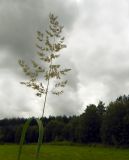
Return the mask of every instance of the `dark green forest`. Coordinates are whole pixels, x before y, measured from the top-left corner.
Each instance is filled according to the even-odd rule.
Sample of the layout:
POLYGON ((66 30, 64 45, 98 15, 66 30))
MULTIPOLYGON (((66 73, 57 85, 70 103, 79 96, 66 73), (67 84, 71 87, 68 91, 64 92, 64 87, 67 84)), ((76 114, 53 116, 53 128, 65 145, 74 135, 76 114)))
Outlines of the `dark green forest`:
MULTIPOLYGON (((44 142, 61 141, 68 141, 78 143, 82 143, 86 144, 93 143, 100 143, 110 145, 121 146, 125 146, 129 147, 129 96, 119 96, 115 101, 109 103, 107 106, 101 101, 97 105, 93 104, 87 105, 85 111, 81 115, 77 116, 71 116, 69 117, 65 116, 61 116, 53 117, 55 116, 46 117, 42 119, 44 127, 44 142)), ((4 119, 0 120, 0 142, 1 144, 8 143, 19 143, 20 138, 23 125, 27 119, 23 118, 13 118, 11 119, 4 119)), ((26 137, 26 143, 33 143, 37 142, 38 136, 38 128, 34 120, 31 124, 27 132, 26 137)))

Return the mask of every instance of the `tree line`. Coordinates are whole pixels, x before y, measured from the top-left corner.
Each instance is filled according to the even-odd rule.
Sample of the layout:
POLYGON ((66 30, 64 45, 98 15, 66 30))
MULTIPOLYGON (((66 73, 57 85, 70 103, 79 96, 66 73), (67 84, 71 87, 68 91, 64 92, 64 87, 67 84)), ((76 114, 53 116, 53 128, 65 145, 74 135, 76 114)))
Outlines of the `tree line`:
MULTIPOLYGON (((71 117, 63 116, 59 116, 55 117, 53 116, 47 117, 49 118, 45 117, 42 119, 44 126, 44 142, 61 141, 67 141, 81 143, 101 143, 110 145, 121 146, 129 146, 129 96, 124 95, 119 97, 114 101, 109 103, 107 106, 101 101, 97 105, 93 104, 88 105, 85 110, 81 115, 77 116, 69 116, 71 117)), ((20 138, 23 125, 27 119, 23 118, 14 118, 12 119, 4 119, 0 120, 0 142, 1 144, 8 143, 19 143, 20 138)), ((38 128, 36 125, 35 120, 33 120, 27 132, 26 137, 26 143, 33 143, 37 142, 38 136, 38 128)))

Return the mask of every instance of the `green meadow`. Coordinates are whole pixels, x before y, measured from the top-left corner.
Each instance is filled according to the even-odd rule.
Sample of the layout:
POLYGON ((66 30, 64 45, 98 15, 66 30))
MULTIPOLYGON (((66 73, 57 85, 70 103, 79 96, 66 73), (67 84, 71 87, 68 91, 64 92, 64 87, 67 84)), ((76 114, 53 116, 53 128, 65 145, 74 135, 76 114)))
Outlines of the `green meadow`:
MULTIPOLYGON (((110 147, 92 146, 80 146, 58 145, 54 145, 46 144, 42 146, 39 160, 129 160, 129 149, 123 149, 110 147)), ((18 145, 0 145, 0 160, 16 160, 17 153, 18 149, 18 145)), ((35 155, 36 145, 25 145, 22 155, 21 160, 33 160, 35 159, 35 155)))

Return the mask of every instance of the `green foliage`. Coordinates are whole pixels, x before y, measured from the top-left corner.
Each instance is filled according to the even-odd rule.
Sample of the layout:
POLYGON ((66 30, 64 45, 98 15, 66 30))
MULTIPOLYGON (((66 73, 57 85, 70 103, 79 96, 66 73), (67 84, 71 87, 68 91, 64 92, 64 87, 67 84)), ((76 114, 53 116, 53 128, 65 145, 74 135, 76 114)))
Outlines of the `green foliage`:
POLYGON ((105 104, 101 101, 100 100, 97 106, 97 111, 101 118, 102 118, 104 114, 106 111, 105 104))
POLYGON ((100 140, 100 128, 101 124, 100 122, 100 118, 97 107, 93 104, 92 104, 88 106, 87 107, 84 114, 83 113, 81 118, 82 130, 82 141, 87 143, 94 142, 99 142, 100 140))
POLYGON ((52 141, 59 141, 63 140, 63 129, 65 124, 63 122, 56 120, 52 120, 49 122, 48 123, 46 127, 45 134, 45 141, 49 142, 52 141))
POLYGON ((74 142, 80 142, 80 134, 81 132, 80 127, 82 124, 80 122, 80 117, 73 116, 71 120, 69 122, 64 129, 64 136, 69 138, 68 139, 68 140, 74 142))
MULTIPOLYGON (((105 107, 103 102, 99 102, 98 106, 94 105, 88 105, 84 113, 78 116, 74 116, 70 117, 62 116, 52 117, 54 116, 47 117, 49 118, 45 117, 41 120, 44 122, 44 142, 61 141, 66 141, 80 143, 104 143, 112 145, 120 146, 129 147, 129 96, 122 96, 118 98, 117 97, 116 101, 112 102, 107 106, 105 107)), ((24 119, 2 119, 4 120, 0 120, 0 143, 11 143, 18 142, 19 140, 19 136, 21 133, 21 129, 22 123, 23 125, 26 120, 24 119)), ((33 120, 30 126, 28 129, 26 137, 26 143, 36 143, 38 138, 38 128, 35 124, 33 120)))
POLYGON ((115 102, 111 102, 107 108, 107 110, 104 117, 102 128, 102 139, 105 143, 117 145, 117 146, 122 145, 129 145, 129 97, 125 96, 122 96, 118 98, 117 99, 115 102))

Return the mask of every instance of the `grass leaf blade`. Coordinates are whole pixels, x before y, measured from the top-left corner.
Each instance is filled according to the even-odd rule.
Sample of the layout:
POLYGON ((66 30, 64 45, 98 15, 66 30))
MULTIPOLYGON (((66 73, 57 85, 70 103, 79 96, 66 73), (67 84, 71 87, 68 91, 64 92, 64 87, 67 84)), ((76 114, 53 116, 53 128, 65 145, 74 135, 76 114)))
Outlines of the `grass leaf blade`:
POLYGON ((25 122, 25 123, 23 127, 22 134, 21 136, 19 149, 18 154, 17 160, 20 160, 21 155, 22 151, 22 149, 25 139, 26 132, 32 120, 32 118, 31 118, 29 119, 25 122))
POLYGON ((37 118, 36 120, 39 128, 39 134, 37 147, 36 154, 36 159, 40 158, 39 157, 39 152, 42 144, 43 136, 43 125, 42 120, 41 120, 37 118))

